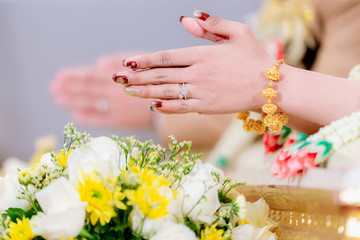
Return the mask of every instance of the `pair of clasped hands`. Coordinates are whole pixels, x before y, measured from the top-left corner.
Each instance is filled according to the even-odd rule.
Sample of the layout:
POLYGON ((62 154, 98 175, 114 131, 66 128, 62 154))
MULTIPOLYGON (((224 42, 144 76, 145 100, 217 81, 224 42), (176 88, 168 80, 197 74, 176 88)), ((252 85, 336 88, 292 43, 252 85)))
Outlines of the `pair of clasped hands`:
MULTIPOLYGON (((275 59, 269 55, 257 40, 247 25, 212 16, 200 11, 194 11, 194 17, 180 17, 180 23, 194 36, 212 41, 216 44, 163 51, 130 57, 124 59, 124 55, 102 58, 94 68, 62 70, 51 85, 51 90, 58 105, 72 108, 74 121, 89 125, 101 125, 131 128, 152 125, 154 115, 149 109, 149 104, 156 112, 167 113, 185 113, 194 112, 205 114, 235 113, 247 110, 261 112, 261 108, 266 102, 261 92, 267 88, 269 82, 263 73, 274 65, 275 59), (108 77, 115 72, 112 80, 123 85, 125 93, 136 97, 129 97, 125 94, 121 94, 108 77), (181 89, 186 90, 186 99, 181 98, 181 89), (107 103, 104 99, 114 99, 107 103), (78 81, 71 82, 77 77, 78 81)), ((326 125, 359 109, 358 93, 360 89, 360 83, 336 77, 295 68, 283 63, 279 68, 280 78, 273 86, 278 93, 272 102, 278 106, 278 111, 284 111, 289 118, 289 125, 303 132, 316 132, 321 125, 326 125)))
POLYGON ((241 23, 226 20, 211 16, 203 12, 196 10, 193 15, 197 18, 181 17, 179 22, 194 36, 212 41, 217 45, 200 46, 163 51, 126 58, 122 64, 131 70, 120 71, 113 75, 113 80, 124 85, 126 94, 142 98, 157 99, 150 103, 152 109, 162 113, 181 113, 196 112, 204 114, 232 113, 250 109, 260 109, 263 102, 259 89, 263 88, 266 79, 259 76, 264 70, 272 66, 275 60, 267 54, 260 44, 256 40, 249 27, 241 23), (179 97, 181 87, 188 89, 186 99, 179 97))
POLYGON ((51 85, 51 91, 57 105, 71 109, 74 121, 83 125, 134 128, 152 126, 153 114, 149 109, 150 104, 157 112, 168 113, 180 113, 195 112, 207 114, 222 113, 231 113, 243 110, 260 109, 263 102, 261 95, 261 89, 266 85, 266 79, 262 77, 264 70, 272 66, 275 60, 269 56, 257 41, 247 25, 218 18, 199 11, 194 11, 195 18, 189 17, 180 17, 180 23, 194 36, 212 41, 217 44, 164 51, 143 55, 128 57, 131 53, 122 53, 117 55, 102 57, 92 66, 67 68, 60 71, 51 85), (180 86, 183 82, 187 91, 187 100, 179 99, 180 86), (117 89, 109 78, 112 74, 115 81, 124 85, 125 94, 117 89), (141 98, 128 97, 128 95, 136 96, 141 98))

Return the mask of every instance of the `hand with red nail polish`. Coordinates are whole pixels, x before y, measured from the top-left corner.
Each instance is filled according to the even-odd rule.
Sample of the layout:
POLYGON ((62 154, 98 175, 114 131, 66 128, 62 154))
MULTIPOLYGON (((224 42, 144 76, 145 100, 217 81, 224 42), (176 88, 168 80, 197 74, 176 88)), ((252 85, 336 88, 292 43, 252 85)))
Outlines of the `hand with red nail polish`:
MULTIPOLYGON (((152 127, 153 115, 149 109, 150 101, 144 101, 140 99, 132 98, 125 93, 121 84, 116 86, 111 79, 112 74, 121 70, 125 71, 129 71, 126 67, 122 66, 122 61, 128 54, 120 54, 109 56, 101 57, 94 65, 85 67, 72 67, 60 70, 55 77, 50 86, 50 90, 57 105, 69 109, 72 113, 73 119, 76 123, 86 125, 100 127, 132 128, 147 127, 152 127)), ((113 77, 114 82, 126 84, 127 80, 126 76, 117 76, 116 73, 113 77)))
POLYGON ((136 62, 136 69, 141 71, 130 72, 127 76, 132 89, 137 89, 139 93, 133 96, 147 98, 160 99, 162 103, 161 108, 155 108, 158 112, 169 113, 176 113, 195 112, 211 114, 216 113, 232 113, 237 111, 242 105, 244 109, 261 109, 261 90, 267 79, 259 77, 265 69, 271 67, 274 61, 256 40, 247 25, 218 18, 201 11, 194 11, 195 18, 184 16, 180 18, 181 24, 194 36, 212 41, 217 45, 199 46, 163 51, 150 54, 131 57, 126 59, 127 67, 136 62), (186 100, 182 99, 180 92, 181 85, 186 94, 186 100), (256 62, 250 59, 256 54, 256 62), (227 93, 227 98, 223 97, 223 93, 227 93))
MULTIPOLYGON (((126 59, 127 64, 135 62, 137 71, 131 72, 127 76, 132 89, 137 89, 136 97, 159 99, 162 107, 154 107, 158 111, 164 113, 184 113, 195 112, 206 114, 234 113, 248 110, 261 112, 261 107, 267 102, 261 94, 268 84, 268 79, 264 76, 265 71, 273 66, 276 60, 268 54, 254 36, 249 26, 242 23, 227 20, 212 16, 202 11, 194 11, 195 18, 181 17, 179 22, 194 36, 212 41, 215 45, 198 46, 180 49, 166 50, 144 55, 134 56, 126 59), (186 92, 186 97, 183 96, 182 92, 186 92)), ((279 68, 281 79, 274 84, 279 95, 274 100, 280 111, 288 112, 289 120, 295 123, 292 127, 326 124, 358 110, 356 92, 360 92, 360 83, 344 81, 343 79, 307 71, 284 64, 279 68), (323 90, 325 86, 335 92, 337 88, 351 94, 341 94, 341 98, 328 98, 323 90), (346 108, 340 107, 337 99, 344 101, 346 108), (326 108, 325 112, 319 111, 319 106, 326 108), (333 111, 334 106, 338 106, 337 111, 333 111), (315 100, 314 96, 322 96, 315 100), (320 104, 312 104, 317 101, 320 104)))

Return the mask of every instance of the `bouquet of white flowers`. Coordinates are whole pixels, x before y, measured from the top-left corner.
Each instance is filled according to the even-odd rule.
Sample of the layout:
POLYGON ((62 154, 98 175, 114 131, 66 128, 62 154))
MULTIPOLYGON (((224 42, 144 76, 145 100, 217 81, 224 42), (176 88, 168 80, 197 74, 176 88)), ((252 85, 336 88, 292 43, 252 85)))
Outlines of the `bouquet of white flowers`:
POLYGON ((17 174, 10 173, 0 178, 0 239, 87 239, 91 240, 110 239, 149 239, 153 240, 168 239, 235 239, 275 239, 275 235, 268 230, 275 224, 267 218, 269 208, 263 199, 255 203, 246 202, 245 197, 234 189, 242 184, 224 176, 221 170, 199 160, 200 155, 191 155, 191 141, 178 142, 173 136, 169 137, 172 143, 167 150, 158 145, 154 145, 151 141, 141 142, 130 137, 119 140, 117 136, 92 138, 87 133, 78 133, 71 123, 65 126, 64 145, 59 153, 47 153, 42 156, 39 164, 21 171, 17 174))

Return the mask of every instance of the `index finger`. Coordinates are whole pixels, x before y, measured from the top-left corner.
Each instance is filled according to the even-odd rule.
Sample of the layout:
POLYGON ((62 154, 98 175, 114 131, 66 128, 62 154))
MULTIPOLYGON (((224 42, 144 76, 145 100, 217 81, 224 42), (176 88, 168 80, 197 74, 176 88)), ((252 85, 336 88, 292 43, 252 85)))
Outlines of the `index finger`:
POLYGON ((142 69, 160 67, 184 67, 192 65, 196 62, 196 54, 198 47, 192 47, 188 48, 176 49, 171 50, 167 50, 156 52, 149 54, 139 55, 132 57, 128 58, 124 60, 123 65, 129 68, 134 69, 142 69))

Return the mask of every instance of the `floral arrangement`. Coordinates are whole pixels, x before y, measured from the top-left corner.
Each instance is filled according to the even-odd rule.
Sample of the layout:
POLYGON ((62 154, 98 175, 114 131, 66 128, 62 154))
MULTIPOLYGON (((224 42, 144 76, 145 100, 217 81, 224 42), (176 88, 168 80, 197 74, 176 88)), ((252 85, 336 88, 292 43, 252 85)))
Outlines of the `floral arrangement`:
POLYGON ((92 138, 89 134, 77 132, 72 124, 67 124, 64 133, 64 143, 60 152, 45 153, 37 165, 21 170, 16 174, 10 173, 0 178, 0 239, 80 239, 98 240, 103 239, 149 239, 153 240, 170 239, 201 239, 205 240, 218 239, 275 239, 276 235, 269 231, 276 224, 268 218, 269 207, 262 198, 254 203, 246 202, 245 197, 237 191, 236 187, 243 184, 224 176, 223 172, 210 164, 200 162, 200 154, 191 154, 191 141, 178 142, 174 137, 168 137, 171 141, 167 151, 159 145, 154 145, 151 141, 141 142, 130 136, 119 140, 117 136, 92 138))

